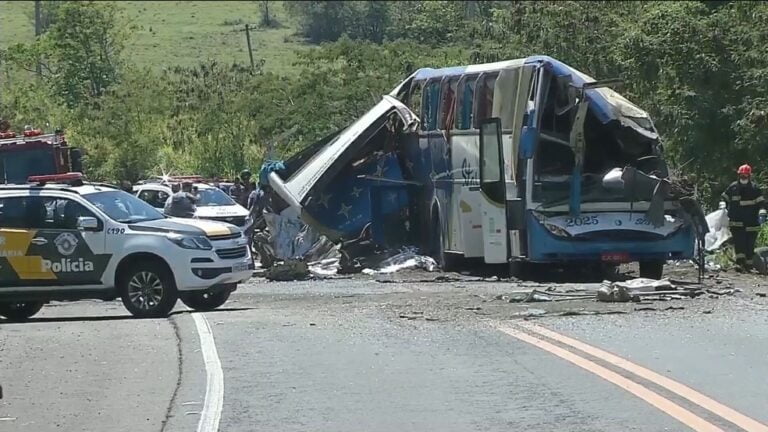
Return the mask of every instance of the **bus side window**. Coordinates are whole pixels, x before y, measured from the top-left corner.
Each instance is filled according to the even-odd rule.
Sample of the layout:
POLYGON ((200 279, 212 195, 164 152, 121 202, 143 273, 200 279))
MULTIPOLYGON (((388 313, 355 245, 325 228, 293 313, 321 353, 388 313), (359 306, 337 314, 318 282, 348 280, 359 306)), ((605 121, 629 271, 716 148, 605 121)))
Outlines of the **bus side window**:
POLYGON ((437 127, 437 113, 440 96, 440 81, 435 80, 427 83, 424 90, 424 99, 422 115, 422 130, 429 131, 435 130, 437 127))
POLYGON ((456 117, 455 119, 456 129, 465 130, 472 128, 473 118, 473 101, 477 77, 472 75, 471 77, 464 77, 459 81, 458 85, 456 109, 456 117))
POLYGON ((421 112, 423 95, 424 82, 414 82, 411 87, 409 94, 407 106, 412 112, 418 116, 421 116, 421 112))
POLYGON ((481 122, 492 116, 494 90, 496 79, 496 74, 492 75, 484 75, 478 80, 477 89, 475 93, 475 123, 475 128, 479 128, 481 122))
POLYGON ((456 91, 458 82, 458 78, 451 78, 442 82, 442 98, 440 106, 440 119, 438 128, 442 130, 450 130, 454 129, 455 125, 454 121, 456 108, 456 91))

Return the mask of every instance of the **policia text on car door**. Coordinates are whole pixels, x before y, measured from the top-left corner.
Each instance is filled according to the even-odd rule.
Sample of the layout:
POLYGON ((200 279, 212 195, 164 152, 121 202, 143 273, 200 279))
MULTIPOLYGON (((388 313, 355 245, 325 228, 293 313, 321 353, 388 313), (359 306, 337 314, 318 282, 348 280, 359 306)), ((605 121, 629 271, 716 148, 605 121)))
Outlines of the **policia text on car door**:
POLYGON ((77 228, 77 222, 80 217, 96 217, 93 213, 77 202, 66 198, 38 196, 20 196, 0 199, 0 286, 14 286, 99 285, 110 258, 110 254, 104 254, 105 236, 102 223, 94 230, 81 230, 77 228))

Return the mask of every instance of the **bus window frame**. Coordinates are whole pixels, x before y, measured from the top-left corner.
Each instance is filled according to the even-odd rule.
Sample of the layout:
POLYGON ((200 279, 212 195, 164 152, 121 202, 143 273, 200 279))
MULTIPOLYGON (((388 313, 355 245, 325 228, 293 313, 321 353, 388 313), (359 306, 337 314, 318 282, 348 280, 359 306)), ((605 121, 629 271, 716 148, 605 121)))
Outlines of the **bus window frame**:
MULTIPOLYGON (((479 75, 475 85, 475 90, 473 96, 473 128, 479 130, 483 121, 493 117, 493 108, 495 85, 500 71, 494 71, 492 72, 484 72, 479 75), (490 111, 486 117, 480 120, 478 114, 480 98, 479 99, 480 92, 478 91, 481 83, 484 84, 485 80, 490 77, 494 78, 494 85, 491 91, 491 102, 490 111)), ((484 92, 482 96, 486 96, 484 92)))
POLYGON ((475 114, 474 107, 475 102, 474 98, 476 91, 477 81, 480 76, 479 74, 471 74, 467 75, 462 75, 457 84, 456 99, 456 111, 454 115, 454 125, 457 126, 460 124, 460 117, 463 112, 464 96, 464 86, 473 83, 475 86, 472 91, 472 100, 469 107, 470 113, 470 117, 469 124, 464 128, 454 127, 454 130, 463 130, 463 131, 476 129, 474 125, 475 114))
POLYGON ((422 80, 420 81, 414 81, 408 90, 407 97, 405 104, 412 112, 417 113, 420 117, 422 114, 423 105, 424 89, 426 81, 422 80), (413 103, 418 99, 418 107, 413 103), (418 94, 417 98, 413 97, 418 94))
POLYGON ((442 77, 432 78, 425 81, 422 89, 422 93, 421 120, 422 118, 421 127, 422 132, 432 132, 438 130, 438 112, 440 104, 441 92, 441 85, 442 77), (434 109, 433 115, 428 117, 426 113, 428 89, 432 84, 436 84, 438 89, 437 98, 437 104, 434 109), (434 118, 434 122, 431 121, 433 116, 434 118), (428 124, 431 128, 427 128, 428 124))
POLYGON ((453 75, 455 76, 445 76, 440 82, 440 95, 437 113, 438 113, 437 126, 437 130, 452 130, 456 128, 446 129, 446 123, 451 122, 453 127, 455 126, 456 106, 458 91, 458 83, 461 77, 453 75), (447 94, 446 89, 451 89, 452 81, 457 85, 453 91, 453 99, 451 102, 454 109, 453 118, 449 120, 446 111, 446 99, 447 94))

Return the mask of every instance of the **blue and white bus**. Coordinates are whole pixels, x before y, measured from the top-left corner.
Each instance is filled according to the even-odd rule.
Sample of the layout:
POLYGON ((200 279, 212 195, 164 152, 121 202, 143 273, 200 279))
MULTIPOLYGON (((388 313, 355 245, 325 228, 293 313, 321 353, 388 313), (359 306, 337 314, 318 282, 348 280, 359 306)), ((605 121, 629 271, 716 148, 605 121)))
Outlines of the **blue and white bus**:
POLYGON ((648 114, 608 87, 613 83, 600 82, 550 57, 537 56, 495 63, 416 71, 360 119, 288 161, 288 171, 270 176, 270 182, 292 211, 333 238, 355 238, 365 226, 372 225, 379 242, 385 243, 402 221, 411 241, 427 248, 445 269, 461 258, 476 258, 490 264, 544 263, 588 265, 605 263, 640 262, 641 277, 661 278, 664 261, 692 258, 695 233, 679 203, 669 197, 660 138, 648 114))

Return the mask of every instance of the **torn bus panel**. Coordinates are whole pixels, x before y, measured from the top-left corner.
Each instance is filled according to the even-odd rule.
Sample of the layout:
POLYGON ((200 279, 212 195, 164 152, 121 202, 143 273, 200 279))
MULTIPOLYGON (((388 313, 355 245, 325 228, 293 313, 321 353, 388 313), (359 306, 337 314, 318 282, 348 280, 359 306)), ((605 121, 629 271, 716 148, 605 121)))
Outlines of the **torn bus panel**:
POLYGON ((287 179, 273 173, 270 177, 270 183, 274 189, 303 220, 333 240, 357 238, 368 224, 372 224, 373 237, 380 243, 385 243, 385 237, 394 237, 393 231, 402 237, 407 225, 409 198, 407 190, 409 183, 404 179, 401 153, 397 145, 399 135, 410 133, 419 122, 418 118, 400 102, 389 96, 384 96, 382 100, 361 118, 344 130, 327 137, 286 162, 287 170, 282 173, 287 179), (392 226, 400 226, 402 230, 392 230, 392 226))

